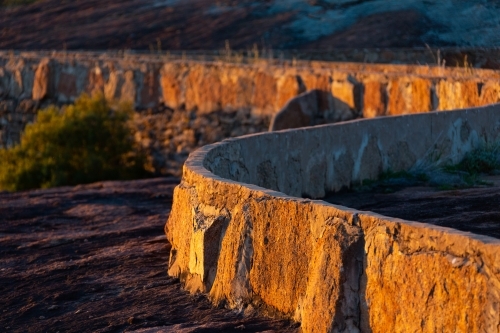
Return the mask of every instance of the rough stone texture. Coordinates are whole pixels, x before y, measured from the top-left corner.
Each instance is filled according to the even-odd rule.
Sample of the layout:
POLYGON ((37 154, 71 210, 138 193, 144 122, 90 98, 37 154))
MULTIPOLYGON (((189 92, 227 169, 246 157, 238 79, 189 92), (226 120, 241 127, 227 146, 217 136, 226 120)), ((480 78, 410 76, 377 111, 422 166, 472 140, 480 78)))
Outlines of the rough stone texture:
POLYGON ((386 95, 385 88, 384 84, 379 81, 372 80, 364 82, 363 117, 366 118, 371 118, 385 115, 386 109, 386 95))
MULTIPOLYGON (((275 129, 315 125, 380 115, 420 112, 446 108, 468 107, 496 102, 500 75, 497 71, 473 69, 452 69, 440 67, 294 61, 294 62, 261 59, 236 63, 213 61, 174 60, 165 56, 148 55, 92 53, 14 53, 0 52, 0 102, 13 103, 13 110, 1 117, 0 146, 11 145, 17 142, 25 125, 34 119, 30 112, 24 114, 18 106, 28 100, 38 101, 34 108, 44 107, 52 103, 60 105, 73 102, 83 91, 90 94, 101 93, 110 101, 127 101, 136 107, 138 128, 136 138, 151 153, 149 168, 159 174, 172 173, 179 176, 180 167, 191 151, 200 145, 235 136, 263 131, 270 118, 276 115, 275 129), (164 121, 175 121, 171 125, 164 121)), ((349 156, 339 155, 335 160, 352 166, 354 162, 349 156)), ((307 168, 312 172, 322 166, 312 161, 307 168)), ((265 174, 272 164, 260 166, 261 174, 265 174)))
POLYGON ((342 81, 336 81, 332 82, 331 92, 333 97, 333 107, 337 115, 338 120, 348 120, 353 118, 361 111, 360 98, 360 84, 350 77, 348 80, 342 81))
POLYGON ((500 84, 497 82, 488 82, 482 87, 481 91, 480 104, 483 105, 498 103, 500 102, 500 84))
POLYGON ((188 290, 207 292, 214 303, 225 303, 241 309, 250 304, 271 314, 300 321, 304 332, 357 332, 422 331, 499 332, 500 322, 500 240, 425 224, 401 220, 299 197, 321 198, 328 193, 367 179, 374 179, 384 170, 398 171, 413 165, 425 165, 432 157, 441 156, 437 163, 456 162, 481 142, 500 140, 500 106, 484 108, 383 118, 249 136, 203 147, 191 155, 184 167, 183 180, 174 195, 173 211, 166 225, 166 233, 173 246, 169 273, 180 278, 188 290))
MULTIPOLYGON (((397 78, 391 80, 388 86, 388 114, 393 115, 428 112, 433 110, 431 90, 432 86, 432 82, 429 80, 418 78, 414 78, 410 79, 406 78, 401 79, 397 78)), ((469 106, 477 106, 477 104, 473 104, 469 106)))
POLYGON ((88 83, 86 90, 90 95, 99 94, 104 94, 104 91, 105 83, 101 67, 95 67, 89 70, 89 74, 88 83))
POLYGON ((133 106, 135 106, 136 98, 136 88, 134 80, 134 72, 130 70, 124 73, 124 82, 121 88, 120 99, 123 102, 129 103, 133 106))
POLYGON ((402 65, 384 65, 306 61, 295 62, 264 60, 243 63, 201 62, 190 60, 171 60, 152 55, 133 55, 119 56, 91 53, 24 53, 17 55, 0 52, 0 90, 10 98, 42 100, 47 99, 63 103, 70 102, 82 92, 93 93, 103 91, 108 100, 125 100, 135 103, 138 109, 154 108, 162 104, 175 110, 185 106, 188 111, 195 109, 202 113, 224 110, 249 109, 256 115, 272 116, 276 113, 292 98, 308 90, 322 90, 319 101, 321 114, 328 123, 358 117, 364 114, 398 114, 477 106, 492 100, 488 88, 498 82, 500 74, 493 70, 465 69, 402 65), (376 88, 371 81, 377 81, 381 86, 376 88))
POLYGON ((172 110, 167 108, 156 108, 135 113, 132 122, 135 140, 143 147, 148 157, 147 169, 159 175, 167 174, 181 176, 182 166, 190 152, 203 145, 220 141, 226 138, 266 131, 269 123, 268 118, 252 116, 249 112, 237 111, 221 111, 201 114, 194 111, 189 112, 183 109, 172 110))
POLYGON ((182 93, 184 89, 182 79, 185 74, 185 70, 181 65, 177 64, 167 64, 162 67, 161 72, 161 84, 163 97, 163 101, 164 105, 173 109, 178 109, 185 103, 184 96, 182 93))
POLYGON ((450 231, 383 217, 367 216, 361 218, 366 235, 365 242, 366 259, 363 286, 365 293, 364 311, 366 315, 364 324, 376 332, 396 331, 417 329, 424 331, 439 331, 444 329, 459 332, 499 332, 499 308, 500 285, 498 270, 498 258, 500 242, 491 238, 450 231))
POLYGON ((105 98, 109 101, 114 101, 118 99, 120 95, 119 94, 121 90, 121 86, 123 85, 123 73, 122 71, 114 70, 112 67, 110 70, 109 77, 107 81, 104 86, 104 94, 105 98))
POLYGON ((49 97, 52 91, 51 86, 53 78, 51 78, 50 59, 46 58, 42 59, 35 73, 34 84, 33 86, 32 97, 35 100, 41 100, 47 97, 49 97))
POLYGON ((196 109, 202 113, 207 113, 221 109, 221 82, 219 78, 219 74, 216 68, 198 65, 190 68, 189 73, 186 78, 186 89, 185 93, 186 109, 189 110, 196 109))
POLYGON ((447 110, 465 108, 479 105, 479 82, 475 80, 462 81, 442 80, 437 84, 436 89, 439 101, 438 110, 447 110))
POLYGON ((277 86, 275 78, 271 75, 264 72, 258 71, 255 76, 255 86, 253 95, 252 99, 252 103, 256 110, 256 113, 265 114, 273 114, 275 110, 275 103, 277 92, 277 86))
POLYGON ((279 109, 283 107, 289 100, 305 91, 305 88, 299 76, 294 75, 285 75, 280 77, 277 81, 277 92, 278 90, 276 101, 276 108, 274 109, 279 109))

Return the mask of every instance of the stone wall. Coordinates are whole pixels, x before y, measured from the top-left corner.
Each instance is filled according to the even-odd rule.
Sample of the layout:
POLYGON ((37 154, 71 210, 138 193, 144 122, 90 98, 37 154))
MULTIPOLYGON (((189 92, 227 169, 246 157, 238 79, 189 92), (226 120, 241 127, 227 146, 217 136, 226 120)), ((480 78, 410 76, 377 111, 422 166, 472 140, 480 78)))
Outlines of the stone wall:
POLYGON ((482 142, 498 142, 500 138, 500 105, 473 109, 350 121, 345 123, 247 136, 203 147, 190 155, 184 167, 182 182, 175 190, 173 208, 165 228, 167 236, 172 245, 169 274, 180 278, 188 290, 206 292, 216 304, 224 303, 242 309, 249 305, 270 313, 300 321, 303 332, 442 332, 500 332, 500 240, 416 222, 402 220, 300 197, 321 198, 324 194, 366 179, 374 179, 384 170, 398 171, 428 163, 456 162, 482 142))
POLYGON ((177 174, 182 163, 193 148, 222 139, 230 135, 239 135, 265 130, 273 116, 293 97, 310 90, 317 92, 313 125, 365 117, 372 117, 485 105, 500 101, 500 72, 492 70, 401 65, 385 65, 350 63, 334 63, 315 61, 292 61, 248 59, 239 63, 218 61, 207 62, 190 60, 174 59, 159 55, 88 53, 35 53, 16 53, 0 52, 0 147, 16 143, 26 123, 33 120, 36 110, 51 103, 62 104, 73 102, 81 93, 102 93, 108 100, 131 102, 138 111, 134 121, 138 132, 136 138, 151 154, 150 168, 160 174, 167 172, 177 174), (227 124, 228 129, 220 130, 221 123, 227 124))

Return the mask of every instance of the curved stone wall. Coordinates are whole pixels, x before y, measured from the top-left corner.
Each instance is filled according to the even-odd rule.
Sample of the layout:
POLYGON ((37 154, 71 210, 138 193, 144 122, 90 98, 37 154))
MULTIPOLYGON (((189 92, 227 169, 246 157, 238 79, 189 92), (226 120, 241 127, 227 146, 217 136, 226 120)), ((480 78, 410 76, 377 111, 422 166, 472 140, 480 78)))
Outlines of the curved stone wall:
POLYGON ((197 147, 226 138, 266 130, 270 119, 278 113, 271 129, 278 129, 343 121, 362 117, 366 118, 479 106, 500 102, 500 71, 471 68, 450 68, 435 66, 347 63, 337 63, 314 61, 286 61, 262 59, 226 59, 220 56, 218 61, 185 60, 164 55, 76 52, 12 52, 0 51, 0 147, 12 146, 18 142, 26 124, 33 121, 38 109, 52 103, 59 104, 71 103, 82 93, 102 93, 108 100, 129 102, 136 106, 133 123, 136 133, 134 137, 148 155, 148 169, 156 174, 169 174, 180 175, 180 168, 190 152, 197 147))
POLYGON ((182 182, 175 190, 173 208, 165 228, 167 236, 172 245, 169 274, 180 277, 188 291, 207 293, 214 303, 227 303, 230 307, 243 308, 249 304, 269 313, 299 321, 303 332, 400 332, 415 331, 500 332, 500 240, 417 222, 402 220, 300 197, 320 198, 328 191, 334 191, 365 179, 374 179, 384 170, 401 170, 427 163, 431 158, 433 163, 456 162, 480 142, 500 141, 500 105, 475 109, 381 118, 246 136, 203 147, 191 155, 184 166, 182 182))

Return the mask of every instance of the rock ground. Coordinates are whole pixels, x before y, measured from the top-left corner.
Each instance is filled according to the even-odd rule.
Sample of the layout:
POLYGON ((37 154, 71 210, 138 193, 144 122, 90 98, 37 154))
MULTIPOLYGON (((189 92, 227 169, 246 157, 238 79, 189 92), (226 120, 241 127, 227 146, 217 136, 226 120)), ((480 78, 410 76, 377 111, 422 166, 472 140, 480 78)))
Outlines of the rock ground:
POLYGON ((209 0, 123 0, 118 2, 109 0, 79 0, 69 1, 45 0, 30 5, 4 9, 0 8, 0 49, 88 49, 193 50, 224 49, 227 41, 233 49, 251 49, 255 43, 260 48, 273 49, 350 48, 385 47, 423 47, 427 44, 441 47, 450 45, 457 46, 493 47, 500 45, 498 19, 499 7, 492 1, 464 1, 446 0, 438 2, 419 0, 393 1, 389 3, 380 0, 338 1, 303 1, 209 0))
MULTIPOLYGON (((179 281, 167 276, 166 271, 170 247, 163 233, 163 225, 170 212, 173 188, 178 182, 178 178, 159 178, 126 182, 104 182, 87 185, 13 193, 0 192, 0 291, 3 305, 0 314, 0 329, 6 332, 275 332, 297 332, 297 327, 288 322, 262 317, 250 309, 242 312, 213 307, 203 295, 190 295, 181 289, 179 281)), ((370 210, 386 215, 436 224, 500 238, 500 215, 498 211, 500 196, 500 176, 488 179, 495 185, 488 187, 441 191, 428 187, 414 187, 398 188, 392 193, 372 192, 345 192, 326 198, 328 201, 364 210, 370 210)))
POLYGON ((126 182, 104 182, 87 185, 13 193, 0 193, 0 293, 2 297, 0 316, 0 331, 7 332, 259 332, 296 332, 298 328, 288 322, 262 317, 248 309, 244 312, 212 307, 209 301, 202 295, 190 295, 181 289, 179 281, 166 275, 170 247, 164 235, 163 227, 170 211, 173 187, 179 182, 177 178, 158 178, 126 182))
POLYGON ((387 216, 401 218, 406 220, 423 222, 488 236, 500 238, 500 181, 500 176, 490 176, 485 179, 492 184, 490 186, 456 189, 443 191, 431 186, 394 186, 390 188, 386 186, 375 188, 370 191, 345 191, 327 196, 324 200, 328 202, 362 210, 371 211, 387 216))

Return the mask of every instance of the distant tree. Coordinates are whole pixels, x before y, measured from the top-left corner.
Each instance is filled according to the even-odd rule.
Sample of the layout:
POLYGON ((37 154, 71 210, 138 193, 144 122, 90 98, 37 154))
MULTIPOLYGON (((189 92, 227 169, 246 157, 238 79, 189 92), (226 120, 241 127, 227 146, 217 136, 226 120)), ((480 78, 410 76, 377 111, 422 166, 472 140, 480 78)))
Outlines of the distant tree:
POLYGON ((133 142, 131 130, 127 123, 132 111, 131 107, 121 106, 113 110, 102 96, 90 97, 83 95, 72 105, 59 109, 52 107, 39 111, 35 122, 27 125, 19 144, 7 149, 0 149, 0 189, 12 191, 87 183, 104 180, 131 179, 144 177, 146 173, 144 167, 145 157, 133 142))

